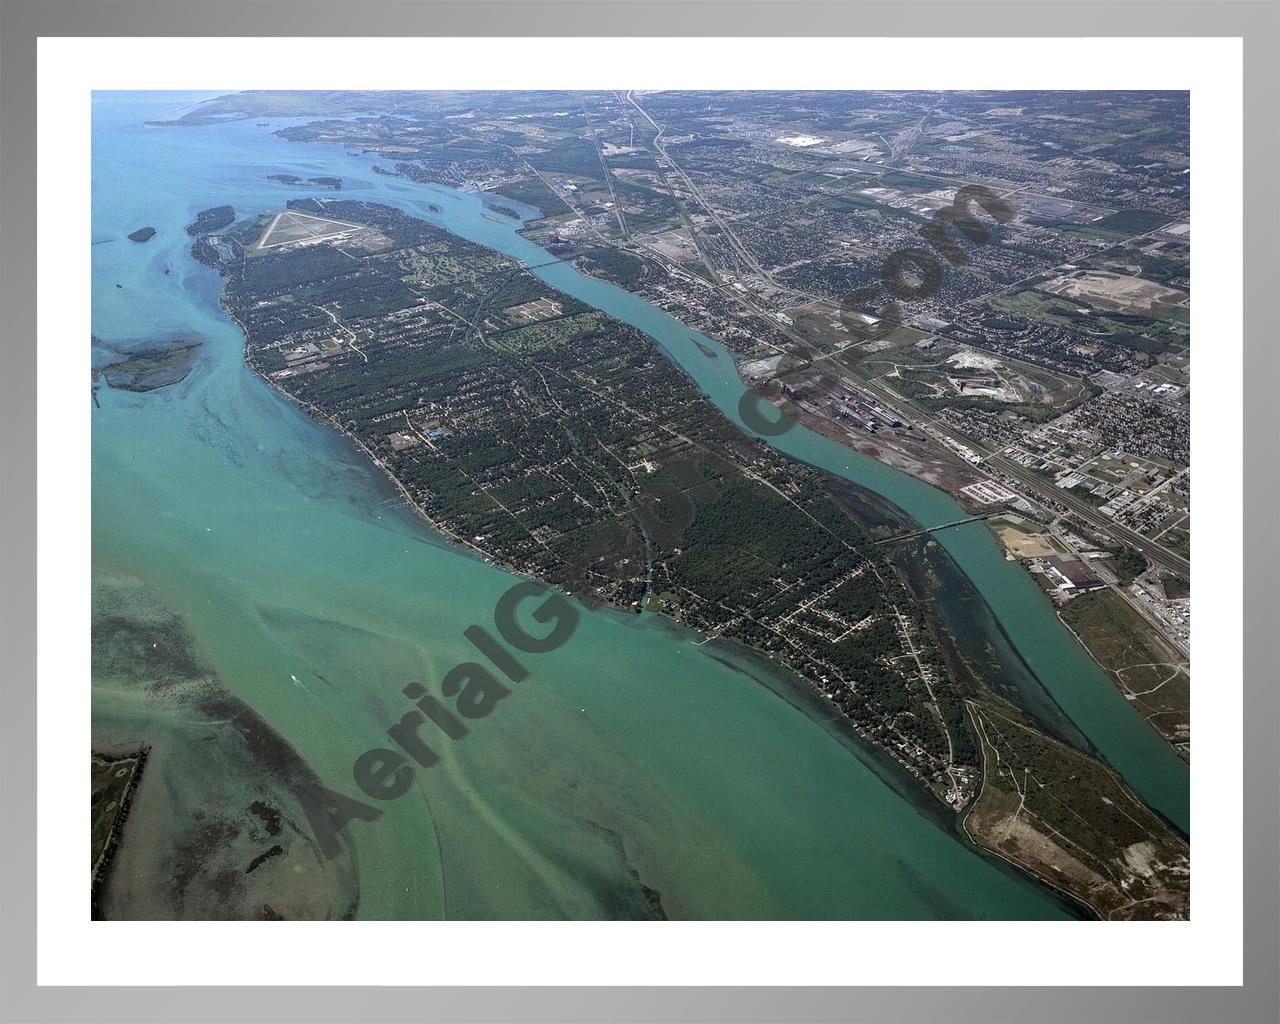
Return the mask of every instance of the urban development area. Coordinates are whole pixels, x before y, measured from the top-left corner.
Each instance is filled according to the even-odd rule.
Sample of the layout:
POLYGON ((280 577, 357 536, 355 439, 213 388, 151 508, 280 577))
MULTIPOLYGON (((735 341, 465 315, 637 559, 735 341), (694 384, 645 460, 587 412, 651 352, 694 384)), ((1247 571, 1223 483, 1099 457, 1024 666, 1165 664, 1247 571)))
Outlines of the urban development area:
MULTIPOLYGON (((734 643, 803 681, 865 746, 957 821, 967 840, 1107 919, 1187 917, 1190 857, 1184 828, 1151 808, 1063 713, 994 655, 993 629, 974 627, 982 595, 934 534, 964 524, 1022 569, 1125 700, 1184 762, 1190 761, 1190 253, 1188 107, 1183 93, 601 93, 240 93, 200 105, 163 131, 233 119, 292 118, 272 132, 300 147, 372 155, 376 174, 485 195, 495 216, 524 219, 520 231, 556 261, 636 295, 682 324, 703 360, 735 370, 768 428, 752 431, 648 334, 557 288, 553 272, 453 234, 437 220, 343 193, 342 179, 281 177, 297 194, 266 214, 210 205, 190 227, 193 257, 222 276, 222 308, 244 332, 246 365, 310 415, 350 438, 436 529, 493 564, 617 612, 665 615, 707 642, 734 643), (948 522, 928 521, 787 446, 793 423, 946 493, 960 510, 948 522)), ((187 357, 178 345, 119 360, 100 374, 99 386, 150 387, 187 357)))

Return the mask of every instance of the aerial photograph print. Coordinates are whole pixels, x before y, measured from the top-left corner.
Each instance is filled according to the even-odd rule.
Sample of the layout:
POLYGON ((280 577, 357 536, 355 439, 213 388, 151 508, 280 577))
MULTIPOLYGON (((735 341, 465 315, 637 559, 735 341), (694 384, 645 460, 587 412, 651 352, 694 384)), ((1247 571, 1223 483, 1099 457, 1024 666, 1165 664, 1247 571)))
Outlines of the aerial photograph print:
POLYGON ((98 920, 1035 920, 1190 919, 1190 135, 1187 91, 635 91, 421 91, 94 92, 92 102, 92 586, 91 915, 98 920))

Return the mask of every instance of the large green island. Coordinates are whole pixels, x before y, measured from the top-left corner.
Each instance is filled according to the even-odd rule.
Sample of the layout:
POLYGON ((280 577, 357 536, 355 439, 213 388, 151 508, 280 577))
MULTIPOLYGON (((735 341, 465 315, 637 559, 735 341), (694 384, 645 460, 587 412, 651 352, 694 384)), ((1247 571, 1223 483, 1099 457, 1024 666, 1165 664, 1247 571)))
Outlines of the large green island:
POLYGON ((710 639, 734 643, 803 680, 864 745, 961 819, 969 839, 1108 917, 1183 918, 1188 907, 1187 843, 1127 790, 1110 767, 1060 740, 1000 688, 988 654, 958 645, 929 599, 947 565, 932 541, 892 548, 876 542, 909 522, 873 529, 863 497, 829 474, 795 462, 738 430, 644 335, 545 285, 514 260, 387 207, 357 202, 303 200, 195 243, 194 256, 223 274, 223 307, 245 332, 247 365, 313 416, 345 434, 392 478, 414 508, 444 534, 514 572, 551 583, 587 602, 661 613, 710 639), (1021 768, 1036 765, 1033 785, 1021 768))

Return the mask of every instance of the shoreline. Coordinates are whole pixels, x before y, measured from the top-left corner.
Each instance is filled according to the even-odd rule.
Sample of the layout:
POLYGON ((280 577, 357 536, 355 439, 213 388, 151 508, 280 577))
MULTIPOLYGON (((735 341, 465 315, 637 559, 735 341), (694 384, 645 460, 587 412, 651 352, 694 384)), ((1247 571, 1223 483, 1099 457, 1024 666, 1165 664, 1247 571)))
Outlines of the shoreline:
MULTIPOLYGON (((1062 615, 1060 607, 1055 607, 1055 614, 1062 624, 1086 653, 1113 681, 1126 700, 1133 704, 1130 692, 1123 684, 1113 671, 1103 666, 1080 635, 1062 615)), ((1135 709, 1139 712, 1157 734, 1161 736, 1183 761, 1190 765, 1190 754, 1179 748, 1175 741, 1152 722, 1150 717, 1135 705, 1135 709)))
MULTIPOLYGON (((937 797, 927 780, 870 740, 850 717, 833 708, 828 719, 813 714, 823 699, 822 693, 800 674, 735 640, 710 635, 705 642, 719 641, 729 648, 730 657, 709 656, 763 687, 823 730, 860 762, 880 782, 892 790, 945 833, 982 858, 994 857, 1022 880, 1049 889, 1056 900, 1083 919, 1102 919, 1098 910, 1039 874, 975 839, 963 824, 972 805, 957 813, 937 797), (778 677, 778 689, 736 664, 732 656, 750 661, 759 660, 778 677), (811 703, 811 709, 779 690, 784 686, 811 703), (896 774, 898 784, 885 773, 896 774)), ((552 587, 557 585, 507 565, 437 521, 416 501, 401 480, 361 441, 327 413, 295 398, 265 375, 249 355, 246 335, 243 363, 255 377, 318 424, 333 429, 339 436, 353 444, 367 460, 389 479, 419 519, 437 533, 455 543, 464 554, 477 555, 488 564, 513 576, 552 587)), ((603 601, 585 602, 577 595, 569 595, 591 610, 606 609, 636 621, 643 614, 603 601)), ((648 610, 660 628, 698 633, 685 622, 659 611, 648 610)), ((220 308, 245 336, 244 327, 219 300, 220 308)))
POLYGON ((119 765, 130 764, 130 777, 120 797, 116 813, 104 842, 103 848, 93 866, 91 876, 91 916, 95 921, 102 918, 100 900, 123 839, 123 832, 131 813, 152 748, 150 743, 144 742, 121 753, 113 754, 91 750, 91 761, 105 768, 119 765))
MULTIPOLYGON (((243 339, 242 359, 247 368, 265 384, 287 399, 313 422, 331 427, 343 438, 350 441, 372 463, 386 475, 419 519, 440 535, 454 542, 459 549, 477 555, 488 564, 519 579, 526 579, 559 589, 556 584, 510 565, 462 536, 455 530, 434 518, 388 465, 363 442, 328 412, 296 397, 270 378, 265 368, 252 357, 245 327, 223 303, 221 288, 217 305, 239 329, 243 339)), ((963 825, 962 813, 943 803, 928 781, 906 764, 896 759, 891 752, 866 739, 856 722, 836 708, 830 717, 842 720, 842 733, 855 741, 860 752, 865 749, 866 755, 858 758, 869 769, 868 758, 883 758, 904 781, 909 776, 915 805, 920 808, 926 802, 948 813, 952 825, 948 832, 955 838, 980 854, 994 853, 1001 862, 1012 866, 1021 877, 1039 885, 1045 885, 1061 898, 1064 891, 1052 885, 1037 872, 976 841, 963 825)), ((822 691, 797 671, 779 665, 753 649, 736 641, 730 649, 763 658, 777 671, 784 671, 796 680, 796 690, 816 702, 822 700, 822 691)), ((562 590, 586 606, 636 614, 632 608, 619 606, 602 599, 594 600, 562 590)), ((707 635, 680 619, 653 609, 660 621, 703 635, 707 635)), ((655 350, 672 362, 677 362, 661 343, 654 342, 655 350)), ((789 704, 819 723, 825 719, 808 713, 797 702, 788 700, 789 704)), ((895 504, 884 499, 900 517, 916 521, 895 504)), ((1097 916, 1095 908, 1068 894, 1074 904, 1087 908, 1097 916)), ((818 470, 825 475, 829 472, 788 454, 786 457, 818 470)), ((902 789, 889 783, 879 771, 873 774, 903 796, 902 789)), ((707 639, 725 639, 712 633, 707 639)), ((984 784, 987 775, 979 769, 984 784)))

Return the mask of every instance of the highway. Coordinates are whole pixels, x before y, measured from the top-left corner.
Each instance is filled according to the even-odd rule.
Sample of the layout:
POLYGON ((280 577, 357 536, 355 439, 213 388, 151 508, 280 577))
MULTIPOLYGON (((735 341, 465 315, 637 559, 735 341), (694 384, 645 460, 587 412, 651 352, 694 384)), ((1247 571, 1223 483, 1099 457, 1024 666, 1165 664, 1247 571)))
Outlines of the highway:
POLYGON ((999 454, 989 454, 985 460, 986 464, 1013 478, 1045 499, 1065 506, 1088 524, 1112 534, 1139 551, 1161 568, 1189 578, 1190 568, 1189 560, 1102 514, 1093 506, 1067 491, 1037 477, 1031 471, 999 454))
MULTIPOLYGON (((875 381, 861 381, 892 406, 908 406, 912 418, 927 424, 935 431, 968 446, 981 456, 985 466, 1013 479, 1042 500, 1067 508, 1087 524, 1113 536, 1137 550, 1159 567, 1189 579, 1189 560, 1100 513, 1095 506, 1043 479, 1023 466, 965 436, 957 436, 954 430, 936 420, 897 393, 875 381)), ((662 140, 665 130, 636 100, 628 90, 623 98, 654 128, 653 151, 684 183, 689 192, 721 230, 724 238, 745 264, 766 280, 770 279, 713 207, 707 202, 691 179, 668 154, 662 140)), ((660 162, 659 174, 678 205, 682 218, 706 265, 719 282, 719 276, 702 248, 684 205, 667 179, 660 162)), ((720 291, 762 315, 773 317, 742 295, 720 286, 720 291)), ((783 333, 807 351, 809 346, 796 332, 778 324, 783 333)), ((922 126, 931 110, 920 120, 922 126)), ((650 256, 658 255, 644 247, 650 256)))
POLYGON ((679 176, 690 193, 721 232, 722 236, 746 267, 771 284, 776 284, 737 237, 717 211, 706 199, 691 178, 669 155, 662 138, 666 130, 665 126, 659 124, 635 99, 631 91, 627 91, 625 99, 650 123, 656 133, 653 142, 655 152, 666 162, 674 173, 679 176))
POLYGON ((1014 479, 1025 488, 1045 501, 1065 507, 1089 525, 1112 535, 1140 552, 1161 568, 1189 579, 1190 561, 1104 515, 1094 506, 1052 483, 1037 476, 1034 472, 996 452, 991 451, 967 436, 957 436, 955 431, 934 419, 878 381, 870 380, 860 382, 892 406, 907 406, 910 412, 903 417, 926 423, 935 431, 946 435, 971 448, 982 457, 984 465, 1014 479))

